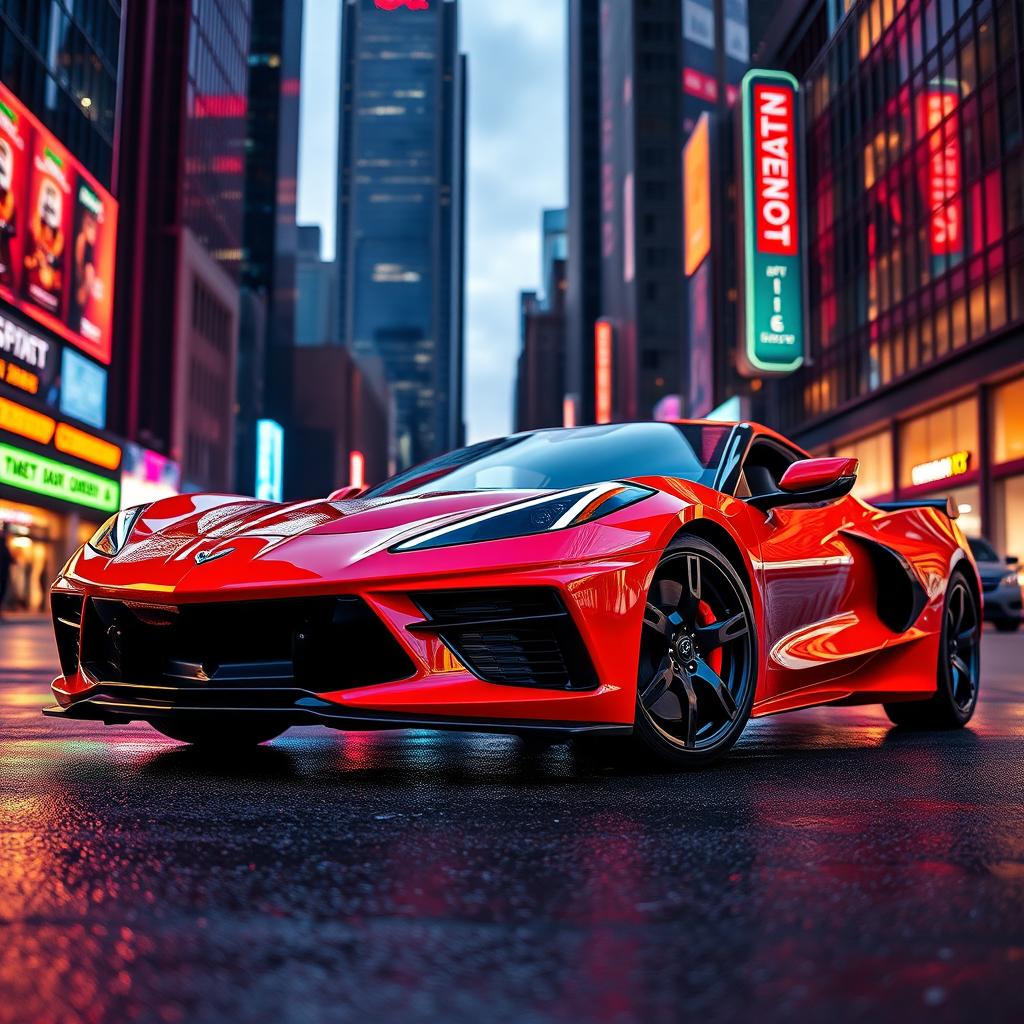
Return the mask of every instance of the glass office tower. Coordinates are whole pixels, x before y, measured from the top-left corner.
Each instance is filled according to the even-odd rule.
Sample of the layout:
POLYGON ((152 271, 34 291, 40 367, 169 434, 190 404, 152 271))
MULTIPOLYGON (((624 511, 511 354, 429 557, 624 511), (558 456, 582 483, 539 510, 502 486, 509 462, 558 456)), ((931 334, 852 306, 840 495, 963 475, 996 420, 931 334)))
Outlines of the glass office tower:
POLYGON ((371 0, 350 0, 345 5, 342 32, 342 106, 339 137, 339 185, 337 255, 339 278, 339 338, 360 360, 381 361, 393 397, 395 433, 394 462, 400 469, 459 444, 461 437, 462 236, 465 65, 458 52, 456 1, 444 0, 425 9, 379 10, 371 0))

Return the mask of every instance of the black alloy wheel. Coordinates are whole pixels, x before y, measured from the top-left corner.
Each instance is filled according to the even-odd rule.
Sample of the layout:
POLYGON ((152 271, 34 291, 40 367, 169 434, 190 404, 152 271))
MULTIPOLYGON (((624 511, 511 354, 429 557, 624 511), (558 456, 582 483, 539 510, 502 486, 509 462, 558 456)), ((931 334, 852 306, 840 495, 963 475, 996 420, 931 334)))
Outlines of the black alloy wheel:
POLYGON ((757 676, 757 646, 753 613, 746 587, 730 562, 712 545, 697 537, 682 537, 669 548, 657 570, 647 598, 641 637, 635 731, 657 757, 677 767, 701 767, 725 753, 736 741, 751 713, 757 676))
POLYGON ((947 587, 939 651, 936 694, 925 701, 897 702, 884 705, 887 715, 894 724, 911 728, 960 728, 970 720, 976 707, 979 693, 982 622, 976 597, 962 573, 955 571, 947 587))

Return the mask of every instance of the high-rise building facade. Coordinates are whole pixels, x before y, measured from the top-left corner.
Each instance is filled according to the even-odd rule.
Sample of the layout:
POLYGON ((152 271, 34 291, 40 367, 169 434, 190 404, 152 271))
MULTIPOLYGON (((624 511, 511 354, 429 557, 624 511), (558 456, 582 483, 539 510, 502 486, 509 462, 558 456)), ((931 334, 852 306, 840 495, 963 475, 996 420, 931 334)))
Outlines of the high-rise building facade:
POLYGON ((827 2, 788 6, 792 30, 777 42, 773 58, 800 78, 805 96, 808 360, 801 370, 776 385, 775 417, 809 449, 857 456, 861 463, 858 491, 863 497, 907 499, 953 494, 967 533, 986 533, 1004 553, 1024 554, 1024 120, 1021 77, 1024 9, 1012 0, 977 3, 878 4, 827 2))
POLYGON ((541 273, 542 291, 525 291, 520 293, 520 352, 517 364, 514 417, 515 429, 522 430, 572 424, 576 412, 566 388, 566 352, 567 342, 565 309, 567 282, 567 208, 543 210, 541 228, 541 273))
POLYGON ((380 9, 370 0, 346 0, 343 10, 337 240, 339 340, 360 360, 378 358, 384 367, 395 410, 395 463, 400 469, 459 444, 462 432, 461 400, 465 93, 465 61, 458 52, 458 9, 456 0, 442 0, 422 9, 380 9))
POLYGON ((118 396, 108 379, 124 357, 112 321, 118 248, 118 197, 113 170, 118 142, 116 115, 120 62, 121 4, 112 0, 7 3, 0 10, 0 529, 3 543, 14 559, 4 606, 37 610, 45 605, 47 586, 67 556, 119 507, 124 445, 108 428, 118 396))
POLYGON ((334 262, 322 259, 322 231, 318 225, 299 225, 296 261, 296 296, 294 333, 296 346, 323 346, 337 343, 336 308, 337 271, 334 262))
POLYGON ((267 360, 273 349, 291 349, 295 339, 297 233, 296 213, 303 0, 253 0, 248 67, 248 99, 245 148, 244 228, 240 267, 243 307, 240 326, 238 360, 235 485, 238 490, 248 494, 255 487, 258 421, 265 415, 287 424, 290 413, 288 380, 279 372, 283 360, 267 360))
POLYGON ((232 488, 238 331, 240 316, 239 272, 242 259, 251 3, 246 0, 136 0, 125 9, 121 137, 116 178, 122 203, 121 257, 119 261, 117 329, 126 353, 117 389, 125 397, 120 426, 127 435, 180 463, 186 488, 232 488))

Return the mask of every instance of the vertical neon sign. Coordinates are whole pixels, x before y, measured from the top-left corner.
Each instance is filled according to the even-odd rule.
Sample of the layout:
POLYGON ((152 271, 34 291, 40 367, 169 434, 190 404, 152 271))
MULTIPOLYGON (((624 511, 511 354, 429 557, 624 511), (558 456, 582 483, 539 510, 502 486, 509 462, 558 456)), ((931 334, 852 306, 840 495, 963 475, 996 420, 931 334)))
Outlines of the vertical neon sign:
POLYGON ((779 71, 751 70, 744 76, 741 91, 742 151, 742 198, 740 222, 744 297, 740 367, 744 375, 785 374, 798 369, 804 358, 802 261, 799 228, 799 169, 797 115, 798 84, 791 75, 779 71))
POLYGON ((598 424, 610 423, 612 419, 612 383, 613 361, 613 343, 614 331, 611 322, 599 319, 595 324, 595 419, 598 424))

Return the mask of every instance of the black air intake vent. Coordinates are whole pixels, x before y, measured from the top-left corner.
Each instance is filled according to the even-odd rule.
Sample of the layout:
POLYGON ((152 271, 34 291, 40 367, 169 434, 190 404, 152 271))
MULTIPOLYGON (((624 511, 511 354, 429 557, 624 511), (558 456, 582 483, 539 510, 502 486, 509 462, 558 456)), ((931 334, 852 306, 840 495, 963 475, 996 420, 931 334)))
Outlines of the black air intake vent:
POLYGON ((57 592, 51 595, 51 611, 58 654, 62 674, 66 677, 73 675, 77 671, 80 652, 81 623, 83 607, 83 596, 79 594, 57 592))
POLYGON ((591 689, 597 685, 596 674, 581 638, 558 593, 551 588, 514 588, 429 592, 412 595, 428 620, 410 626, 411 631, 437 633, 461 662, 483 680, 495 683, 557 689, 591 689))
POLYGON ((95 598, 88 602, 83 629, 82 663, 95 678, 108 682, 155 686, 227 688, 291 687, 318 693, 408 678, 416 671, 410 659, 378 616, 358 597, 319 597, 170 606, 95 598))

